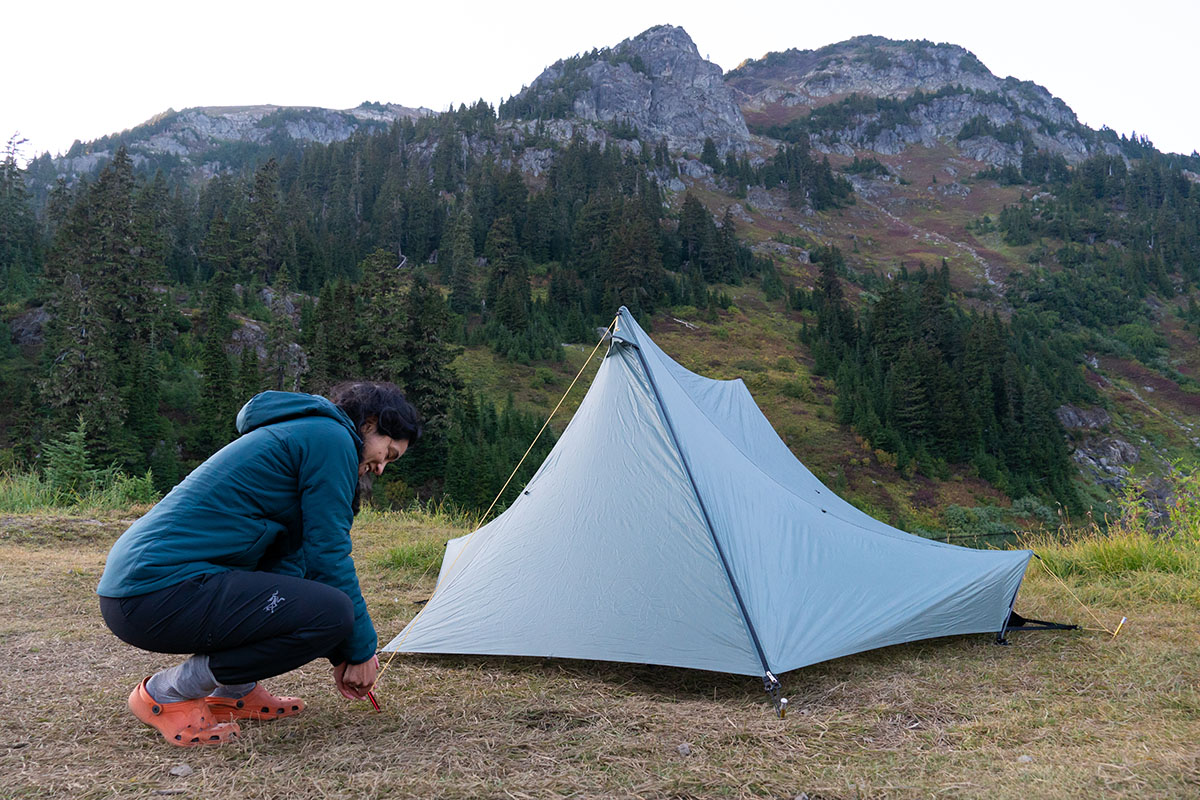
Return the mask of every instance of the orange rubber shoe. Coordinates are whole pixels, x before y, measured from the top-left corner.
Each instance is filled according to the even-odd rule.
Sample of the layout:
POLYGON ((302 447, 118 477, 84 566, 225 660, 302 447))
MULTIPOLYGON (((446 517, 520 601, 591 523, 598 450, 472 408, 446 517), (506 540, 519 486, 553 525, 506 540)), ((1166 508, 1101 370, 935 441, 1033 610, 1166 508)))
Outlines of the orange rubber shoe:
POLYGON ((236 699, 211 696, 204 698, 217 719, 224 720, 242 719, 263 720, 279 719, 296 715, 304 710, 305 704, 301 698, 287 696, 281 697, 275 696, 258 683, 253 690, 242 697, 236 699))
POLYGON ((240 727, 235 723, 219 723, 203 698, 170 703, 159 703, 152 698, 146 689, 146 678, 131 691, 128 703, 131 712, 141 721, 157 729, 167 741, 173 745, 184 747, 223 744, 240 736, 240 727))

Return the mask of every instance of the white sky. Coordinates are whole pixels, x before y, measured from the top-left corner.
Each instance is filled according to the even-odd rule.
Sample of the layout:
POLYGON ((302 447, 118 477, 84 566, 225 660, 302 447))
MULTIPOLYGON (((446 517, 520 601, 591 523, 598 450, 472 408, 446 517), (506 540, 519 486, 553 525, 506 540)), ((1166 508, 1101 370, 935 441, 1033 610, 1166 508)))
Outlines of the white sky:
POLYGON ((482 97, 494 104, 516 92, 557 59, 618 42, 658 23, 682 25, 704 55, 729 70, 744 59, 791 47, 811 49, 862 34, 953 42, 973 51, 995 74, 1036 81, 1064 100, 1087 125, 1148 135, 1161 150, 1189 153, 1200 148, 1200 105, 1195 102, 1200 4, 1192 0, 1091 0, 999 0, 984 5, 961 0, 860 0, 850 3, 763 0, 759 2, 661 2, 621 0, 581 3, 555 2, 335 1, 207 0, 203 3, 113 1, 19 2, 0 11, 0 87, 0 145, 18 130, 28 141, 22 155, 64 152, 75 139, 87 141, 137 125, 167 108, 268 103, 348 108, 370 100, 441 109, 482 97))

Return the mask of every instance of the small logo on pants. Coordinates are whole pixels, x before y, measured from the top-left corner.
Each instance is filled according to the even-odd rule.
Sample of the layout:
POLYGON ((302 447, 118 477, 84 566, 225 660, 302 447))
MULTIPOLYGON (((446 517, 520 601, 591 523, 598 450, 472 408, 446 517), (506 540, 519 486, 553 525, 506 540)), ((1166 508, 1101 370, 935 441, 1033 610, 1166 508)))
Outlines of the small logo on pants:
POLYGON ((277 590, 270 596, 268 604, 264 608, 265 611, 273 614, 274 610, 287 598, 280 597, 277 590))

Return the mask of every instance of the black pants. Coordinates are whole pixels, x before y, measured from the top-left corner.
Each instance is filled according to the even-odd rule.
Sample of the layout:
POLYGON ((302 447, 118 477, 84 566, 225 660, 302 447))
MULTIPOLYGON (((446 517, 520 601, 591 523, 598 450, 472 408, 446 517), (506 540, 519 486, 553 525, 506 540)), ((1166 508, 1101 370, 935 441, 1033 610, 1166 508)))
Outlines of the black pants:
POLYGON ((220 683, 233 685, 264 679, 287 672, 317 658, 330 655, 351 633, 354 620, 353 606, 348 596, 339 590, 314 581, 271 573, 235 571, 199 576, 151 593, 127 598, 100 597, 101 614, 109 628, 120 639, 140 649, 163 653, 208 654, 211 671, 220 683))

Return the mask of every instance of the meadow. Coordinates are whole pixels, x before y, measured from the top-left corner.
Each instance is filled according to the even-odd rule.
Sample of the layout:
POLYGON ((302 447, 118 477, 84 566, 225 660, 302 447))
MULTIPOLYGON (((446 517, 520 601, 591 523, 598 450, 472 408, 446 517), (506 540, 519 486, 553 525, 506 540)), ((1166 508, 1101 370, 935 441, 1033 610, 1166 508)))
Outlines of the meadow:
MULTIPOLYGON (((842 658, 781 675, 791 712, 778 720, 755 678, 651 666, 532 658, 396 656, 376 689, 383 711, 335 695, 328 665, 318 661, 269 683, 277 692, 304 695, 310 707, 296 719, 243 725, 243 738, 223 748, 188 750, 170 747, 126 711, 125 696, 139 679, 173 660, 124 646, 106 631, 93 593, 110 543, 144 507, 101 502, 0 513, 0 797, 423 797, 898 798, 1183 797, 1200 795, 1200 554, 1195 473, 1181 473, 1176 505, 1166 528, 1156 527, 1133 492, 1113 520, 1024 536, 1043 559, 1033 561, 1016 605, 1025 616, 1077 622, 1080 632, 1014 632, 1005 648, 987 634, 927 640, 842 658), (1115 638, 1111 632, 1123 616, 1129 619, 1115 638)), ((469 530, 473 521, 435 510, 360 514, 353 532, 362 586, 383 641, 396 634, 430 594, 444 542, 469 530)))

